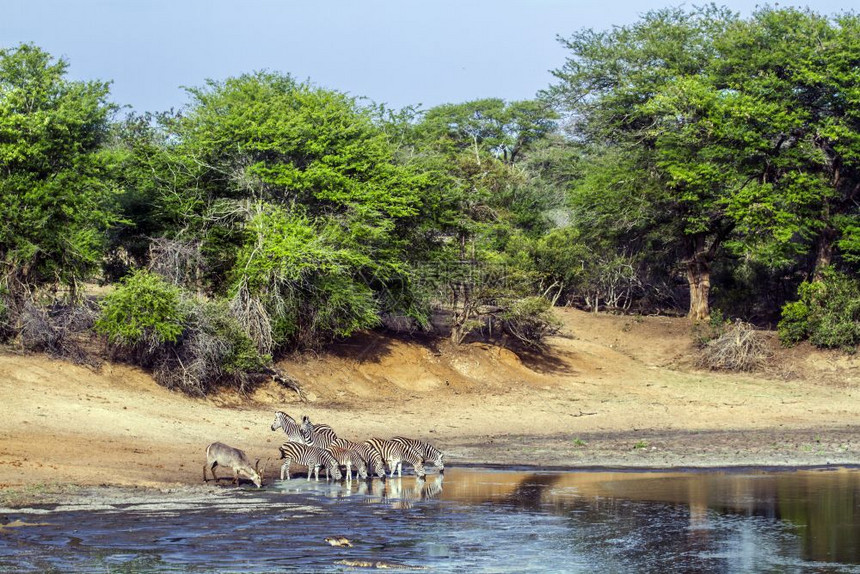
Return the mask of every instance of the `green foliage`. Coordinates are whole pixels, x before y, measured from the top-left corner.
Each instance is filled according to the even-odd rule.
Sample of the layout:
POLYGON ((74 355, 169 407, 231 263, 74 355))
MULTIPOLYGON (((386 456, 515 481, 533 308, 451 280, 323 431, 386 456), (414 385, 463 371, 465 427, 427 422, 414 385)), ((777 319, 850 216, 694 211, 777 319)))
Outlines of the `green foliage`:
POLYGON ((106 296, 102 304, 102 313, 95 326, 97 332, 106 336, 112 344, 127 347, 141 346, 152 349, 164 343, 172 343, 178 340, 184 329, 185 314, 182 308, 179 288, 169 284, 160 277, 145 270, 140 270, 123 279, 113 292, 106 296))
POLYGON ((699 299, 691 299, 690 316, 707 317, 706 301, 701 301, 712 263, 727 255, 741 255, 777 270, 810 262, 817 267, 829 264, 838 248, 851 258, 855 252, 854 229, 860 214, 853 199, 860 179, 860 120, 857 110, 858 59, 860 18, 852 14, 829 19, 803 10, 764 8, 745 21, 714 5, 690 10, 668 9, 646 13, 639 22, 606 32, 582 31, 562 42, 571 54, 564 66, 554 72, 559 82, 545 94, 575 116, 574 132, 590 153, 571 198, 575 226, 590 231, 602 240, 660 255, 659 268, 685 265, 691 289, 699 299))
POLYGON ((545 337, 558 331, 562 324, 560 320, 553 314, 551 303, 543 297, 533 296, 514 301, 506 310, 499 314, 503 329, 522 343, 533 348, 542 349, 545 337))
POLYGON ((784 305, 782 321, 777 325, 781 343, 790 345, 807 338, 816 346, 827 348, 839 348, 849 352, 855 352, 860 339, 860 286, 856 279, 828 268, 819 279, 802 283, 798 291, 800 300, 784 305))
POLYGON ((16 48, 0 50, 0 262, 6 282, 14 289, 60 283, 74 287, 78 281, 91 275, 101 262, 104 246, 104 231, 115 219, 112 202, 115 192, 104 171, 105 159, 101 152, 113 106, 107 104, 108 84, 99 82, 76 82, 65 79, 68 64, 62 60, 54 61, 49 54, 32 45, 24 44, 16 48))
POLYGON ((472 154, 488 153, 512 165, 522 151, 554 130, 557 114, 543 102, 538 100, 507 102, 497 98, 489 98, 457 104, 445 104, 432 108, 425 113, 416 131, 419 140, 449 154, 471 150, 472 154))
POLYGON ((313 347, 332 337, 347 336, 359 329, 375 326, 379 323, 379 309, 372 290, 362 279, 361 271, 383 278, 399 272, 397 267, 373 260, 354 243, 333 220, 321 219, 315 222, 304 215, 272 207, 261 207, 261 211, 247 225, 247 239, 236 259, 234 284, 236 289, 246 287, 251 296, 261 300, 273 328, 273 344, 279 348, 291 342, 313 347))
POLYGON ((782 317, 778 324, 778 335, 781 342, 786 345, 792 345, 807 339, 809 331, 810 308, 804 301, 795 301, 784 304, 782 311, 782 317))
POLYGON ((205 87, 190 89, 192 104, 187 116, 177 121, 174 127, 181 137, 178 153, 202 162, 202 178, 207 191, 215 197, 260 199, 288 205, 295 203, 308 206, 313 213, 346 213, 375 220, 413 215, 417 199, 409 183, 410 174, 393 162, 393 151, 384 133, 373 123, 371 110, 360 108, 354 99, 340 93, 297 82, 289 76, 260 72, 216 82, 210 81, 205 87))

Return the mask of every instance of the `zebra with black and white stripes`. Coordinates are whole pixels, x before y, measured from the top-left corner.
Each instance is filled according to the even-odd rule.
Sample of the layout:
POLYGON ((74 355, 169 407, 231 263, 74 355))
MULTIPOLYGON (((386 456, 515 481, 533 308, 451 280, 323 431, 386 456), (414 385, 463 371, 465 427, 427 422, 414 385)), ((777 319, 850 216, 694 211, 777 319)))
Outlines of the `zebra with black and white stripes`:
POLYGON ((337 435, 330 425, 322 424, 312 424, 308 416, 304 415, 302 419, 301 430, 302 436, 305 443, 314 446, 322 448, 326 448, 338 439, 337 435))
POLYGON ((279 447, 280 459, 287 459, 281 468, 281 480, 290 479, 289 470, 291 463, 308 467, 307 481, 313 473, 318 481, 320 467, 325 467, 329 476, 336 480, 341 480, 342 476, 337 462, 330 452, 320 448, 296 442, 287 442, 279 447))
POLYGON ((399 436, 395 436, 391 440, 402 445, 405 448, 413 451, 421 457, 423 463, 433 462, 434 466, 438 469, 440 473, 444 473, 443 453, 427 442, 416 439, 399 436))
POLYGON ((393 477, 396 470, 398 476, 402 476, 402 462, 406 462, 414 466, 415 472, 418 477, 423 477, 426 473, 424 469, 422 457, 415 452, 405 448, 399 443, 393 441, 376 438, 366 440, 364 444, 369 446, 378 452, 381 458, 388 466, 390 471, 389 476, 393 477))
POLYGON ((275 431, 282 428, 287 437, 290 442, 306 443, 304 437, 301 431, 300 425, 289 415, 282 411, 276 411, 274 420, 271 426, 271 430, 275 431))
POLYGON ((350 450, 357 454, 362 460, 366 466, 368 475, 375 474, 380 478, 385 478, 384 463, 381 456, 377 450, 366 443, 358 444, 343 438, 339 438, 330 446, 334 446, 350 450))
POLYGON ((326 450, 330 453, 340 466, 344 466, 346 471, 346 480, 352 481, 352 468, 356 468, 356 476, 361 479, 367 479, 368 475, 367 465, 361 457, 356 451, 334 445, 329 445, 326 450))

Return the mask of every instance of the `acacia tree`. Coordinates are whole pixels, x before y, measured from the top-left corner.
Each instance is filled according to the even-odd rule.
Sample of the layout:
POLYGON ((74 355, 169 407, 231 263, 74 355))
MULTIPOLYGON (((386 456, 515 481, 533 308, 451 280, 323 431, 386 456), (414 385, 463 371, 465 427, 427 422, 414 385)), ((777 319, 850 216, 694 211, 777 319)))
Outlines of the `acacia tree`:
POLYGON ((721 56, 714 63, 715 87, 724 93, 736 94, 742 101, 732 119, 733 130, 743 136, 744 146, 738 146, 737 162, 751 182, 729 207, 742 228, 747 248, 770 257, 808 257, 812 274, 818 276, 839 257, 856 258, 860 247, 856 230, 860 227, 860 210, 856 204, 860 191, 860 61, 860 16, 846 13, 830 19, 807 10, 766 8, 756 12, 750 20, 734 22, 715 42, 721 56))
POLYGON ((555 130, 556 113, 541 100, 526 100, 509 102, 496 98, 488 98, 456 104, 445 104, 432 108, 426 112, 416 130, 420 138, 437 146, 461 151, 470 148, 477 154, 481 151, 489 152, 510 165, 515 163, 524 149, 555 130))
POLYGON ((685 271, 690 291, 690 317, 698 320, 709 316, 710 267, 733 225, 727 218, 722 203, 735 175, 719 167, 707 150, 714 138, 698 124, 711 102, 700 92, 692 105, 666 105, 666 91, 680 93, 686 84, 706 75, 714 54, 713 37, 734 17, 713 6, 688 12, 676 8, 647 13, 639 23, 605 32, 582 31, 561 42, 572 53, 563 67, 553 72, 560 82, 546 92, 568 113, 574 135, 592 146, 593 167, 602 177, 586 177, 578 188, 581 197, 573 199, 580 209, 590 204, 597 218, 609 223, 609 234, 658 236, 666 249, 674 254, 685 271), (628 157, 616 168, 604 162, 605 151, 628 157), (623 211, 636 217, 622 229, 611 213, 623 211), (606 191, 602 200, 589 199, 606 191), (605 190, 592 187, 611 183, 605 190), (629 210, 631 204, 641 209, 629 210))
MULTIPOLYGON (((564 43, 574 53, 563 68, 554 72, 561 82, 547 92, 572 114, 574 134, 593 146, 599 168, 613 184, 603 189, 589 189, 586 177, 573 201, 582 208, 589 196, 605 191, 604 202, 590 202, 597 214, 631 210, 624 204, 640 206, 626 236, 659 238, 663 250, 674 254, 689 283, 691 319, 708 317, 711 268, 716 258, 729 252, 757 258, 774 268, 790 264, 814 248, 817 269, 831 262, 834 244, 848 249, 853 245, 849 231, 856 228, 857 84, 857 17, 845 16, 832 20, 803 11, 763 9, 746 21, 713 6, 686 12, 679 9, 648 12, 638 24, 604 33, 580 32, 564 43), (617 170, 598 158, 607 149, 627 157, 617 170)), ((613 234, 619 227, 613 220, 606 229, 613 234)))
POLYGON ((293 343, 312 345, 377 323, 379 312, 406 299, 390 301, 391 286, 404 284, 404 262, 410 221, 417 213, 419 183, 416 173, 394 161, 394 150, 384 132, 374 123, 372 111, 361 107, 354 98, 293 80, 289 75, 262 72, 229 79, 189 90, 192 100, 187 113, 164 124, 173 135, 165 141, 171 171, 182 175, 177 179, 185 185, 184 193, 176 194, 173 182, 163 187, 160 199, 176 217, 176 234, 199 241, 206 264, 206 279, 210 293, 230 297, 263 351, 293 343))
POLYGON ((3 267, 3 284, 13 298, 18 299, 31 288, 47 284, 62 284, 70 287, 74 294, 76 283, 98 269, 103 253, 104 231, 114 219, 111 206, 115 194, 105 170, 105 158, 101 152, 108 130, 108 121, 115 108, 107 102, 108 83, 70 81, 65 78, 68 65, 63 59, 55 60, 47 53, 32 45, 24 44, 16 48, 0 50, 0 263, 3 267))

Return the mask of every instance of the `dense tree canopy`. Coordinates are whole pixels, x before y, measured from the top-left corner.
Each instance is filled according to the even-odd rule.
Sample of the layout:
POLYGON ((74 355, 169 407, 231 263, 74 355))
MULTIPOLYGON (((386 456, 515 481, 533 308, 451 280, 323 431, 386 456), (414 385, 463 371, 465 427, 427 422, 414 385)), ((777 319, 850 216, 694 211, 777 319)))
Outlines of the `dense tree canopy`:
POLYGON ((857 288, 860 254, 860 20, 853 12, 830 17, 799 9, 761 8, 748 18, 711 6, 650 11, 634 23, 605 31, 581 30, 561 40, 569 57, 537 99, 508 102, 497 97, 396 111, 277 72, 253 72, 188 88, 185 108, 115 118, 108 83, 69 81, 66 63, 29 44, 0 51, 0 335, 24 337, 23 323, 49 325, 51 342, 63 337, 39 302, 57 304, 57 287, 76 295, 79 282, 95 278, 116 285, 95 325, 114 347, 129 350, 166 384, 201 393, 222 379, 247 383, 248 372, 263 373, 278 352, 315 346, 381 324, 425 328, 443 316, 457 344, 475 333, 508 337, 537 348, 554 327, 547 308, 553 303, 616 311, 685 311, 694 320, 706 320, 715 306, 722 314, 776 324, 787 343, 807 337, 817 344, 851 349, 859 339, 857 288))
POLYGON ((708 317, 711 268, 717 258, 736 255, 759 259, 775 269, 801 265, 800 259, 815 248, 815 270, 831 264, 836 246, 851 256, 855 224, 857 107, 858 51, 855 15, 830 20, 807 11, 763 9, 744 21, 713 5, 691 11, 672 9, 650 12, 636 24, 601 33, 582 31, 563 42, 572 53, 564 67, 555 72, 559 82, 546 92, 571 114, 573 134, 591 147, 592 162, 572 199, 583 221, 614 221, 598 229, 598 234, 631 243, 647 237, 660 238, 647 244, 646 250, 671 252, 677 268, 685 269, 690 291, 690 316, 699 319, 708 317), (608 153, 621 160, 614 166, 604 161, 608 153))
POLYGON ((72 286, 98 269, 102 259, 105 229, 115 218, 112 202, 114 188, 107 174, 102 146, 106 139, 113 107, 107 103, 108 84, 99 82, 77 82, 66 80, 67 63, 31 45, 23 45, 13 49, 0 50, 0 262, 3 266, 3 285, 14 292, 50 283, 60 283, 72 286))

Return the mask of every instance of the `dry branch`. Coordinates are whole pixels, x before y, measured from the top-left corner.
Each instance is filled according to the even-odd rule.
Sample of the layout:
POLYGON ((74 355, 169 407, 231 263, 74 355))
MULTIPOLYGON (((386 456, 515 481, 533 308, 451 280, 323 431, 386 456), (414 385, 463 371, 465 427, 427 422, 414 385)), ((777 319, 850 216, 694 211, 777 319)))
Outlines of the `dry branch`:
POLYGON ((715 370, 750 371, 759 368, 770 355, 766 342, 751 324, 741 321, 736 321, 718 338, 707 343, 701 352, 698 362, 699 366, 715 370))

